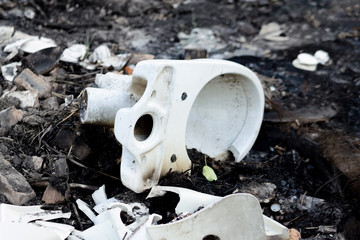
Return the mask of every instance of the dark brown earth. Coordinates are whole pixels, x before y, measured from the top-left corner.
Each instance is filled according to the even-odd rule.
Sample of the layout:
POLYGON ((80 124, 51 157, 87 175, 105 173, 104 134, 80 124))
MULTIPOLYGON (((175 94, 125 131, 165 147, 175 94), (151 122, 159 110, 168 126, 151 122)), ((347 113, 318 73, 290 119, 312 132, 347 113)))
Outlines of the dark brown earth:
MULTIPOLYGON (((41 35, 55 40, 62 50, 75 43, 89 43, 91 50, 105 42, 115 54, 125 52, 153 54, 157 58, 184 59, 184 50, 178 35, 179 31, 189 34, 194 27, 211 28, 224 46, 209 53, 210 57, 229 59, 247 66, 258 74, 263 83, 267 98, 264 121, 257 141, 247 157, 241 162, 208 160, 208 164, 213 167, 218 176, 218 182, 209 182, 201 175, 201 169, 204 164, 204 155, 193 150, 188 151, 193 163, 192 176, 172 172, 161 180, 160 184, 185 187, 220 196, 224 196, 236 192, 252 192, 264 183, 272 183, 277 187, 269 201, 262 203, 264 213, 288 227, 297 229, 304 239, 360 239, 360 215, 358 177, 344 173, 337 163, 350 161, 354 162, 353 168, 359 167, 360 109, 360 6, 357 0, 338 1, 334 0, 251 0, 239 1, 201 0, 185 1, 179 0, 89 1, 26 0, 20 1, 6 1, 0 1, 0 25, 10 26, 32 35, 41 35), (314 53, 318 49, 328 51, 332 61, 326 65, 320 65, 314 73, 294 68, 291 63, 300 52, 314 53), (281 36, 290 38, 286 42, 267 41, 260 38, 258 34, 262 25, 271 22, 282 24, 284 30, 281 36), (324 199, 324 203, 309 210, 299 208, 306 196, 324 199), (272 212, 269 207, 274 203, 280 203, 281 212, 272 212), (27 8, 35 12, 35 17, 30 19, 23 16, 27 8), (330 226, 335 231, 325 231, 322 226, 330 226), (270 86, 275 87, 275 91, 270 91, 270 86), (173 4, 180 4, 175 9, 173 4)), ((121 148, 110 129, 106 127, 80 125, 78 110, 80 101, 77 97, 84 88, 93 85, 95 74, 109 70, 88 71, 79 66, 57 61, 55 71, 43 75, 53 77, 58 85, 55 94, 63 104, 66 95, 74 95, 75 100, 62 110, 46 110, 41 107, 26 109, 26 115, 38 117, 32 121, 22 121, 12 127, 0 127, 0 151, 13 166, 26 177, 38 196, 26 205, 40 204, 47 182, 56 187, 60 192, 65 192, 69 183, 79 183, 97 187, 105 183, 108 196, 116 196, 125 201, 144 201, 155 211, 163 213, 165 219, 170 220, 174 215, 172 206, 160 205, 145 200, 146 193, 136 194, 122 186, 119 176, 119 160, 121 156, 121 148), (27 156, 41 156, 45 161, 40 176, 36 177, 27 174, 28 169, 22 163, 27 156), (69 165, 69 174, 64 178, 54 177, 50 166, 57 158, 66 158, 69 165), (73 162, 84 164, 82 168, 73 162), (71 138, 70 144, 63 140, 71 138)), ((72 187, 67 201, 53 207, 73 211, 74 201, 78 198, 90 203, 92 190, 72 187)), ((78 229, 91 225, 86 217, 81 215, 81 221, 67 220, 78 229)), ((13 106, 18 107, 19 103, 0 99, 0 110, 13 106)), ((1 79, 1 91, 12 88, 11 84, 1 79)), ((8 202, 4 196, 0 194, 0 202, 8 202)), ((1 51, 1 58, 3 65, 6 54, 1 51)), ((31 58, 23 67, 32 66, 31 58)), ((26 53, 16 58, 24 61, 26 53)))

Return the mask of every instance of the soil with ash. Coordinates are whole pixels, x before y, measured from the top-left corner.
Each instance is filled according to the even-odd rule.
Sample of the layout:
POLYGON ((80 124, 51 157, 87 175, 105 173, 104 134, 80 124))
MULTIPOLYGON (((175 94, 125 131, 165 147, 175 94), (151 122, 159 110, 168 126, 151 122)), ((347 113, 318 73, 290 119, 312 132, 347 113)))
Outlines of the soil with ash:
MULTIPOLYGON (((195 27, 212 29, 220 47, 208 51, 211 57, 227 59, 244 65, 256 72, 262 81, 266 96, 266 106, 264 120, 259 136, 252 150, 239 164, 230 159, 222 162, 209 158, 207 162, 215 171, 219 180, 210 183, 201 175, 205 156, 195 150, 188 150, 192 163, 191 177, 181 173, 170 173, 160 180, 160 185, 180 186, 215 195, 222 196, 238 192, 249 192, 258 197, 265 214, 288 227, 297 229, 304 239, 360 239, 360 215, 358 179, 341 172, 334 158, 359 160, 360 116, 360 6, 357 0, 338 1, 334 0, 261 0, 245 1, 195 0, 117 1, 113 0, 61 1, 54 0, 18 1, 0 1, 0 25, 14 26, 16 30, 53 39, 63 49, 75 43, 89 43, 90 51, 105 42, 114 53, 128 52, 153 54, 157 58, 184 59, 184 49, 178 35, 179 31, 188 34, 195 27), (329 53, 330 61, 313 72, 305 71, 293 67, 292 62, 300 52, 313 53, 319 49, 329 53), (278 37, 289 38, 285 41, 268 40, 258 34, 263 25, 276 21, 281 27, 281 33, 278 37), (342 156, 329 155, 325 148, 334 144, 334 152, 342 156), (35 13, 33 20, 23 14, 29 9, 35 13), (281 211, 271 211, 273 204, 280 204, 281 211), (353 152, 343 151, 345 145, 351 148, 353 152)), ((98 187, 105 183, 108 196, 115 196, 126 202, 140 201, 145 203, 155 212, 161 213, 166 222, 174 217, 174 204, 155 204, 145 198, 148 193, 136 194, 124 187, 119 178, 121 147, 108 127, 82 125, 79 120, 80 93, 85 87, 93 86, 96 73, 106 73, 110 69, 87 70, 78 65, 61 62, 56 63, 56 70, 48 74, 58 86, 53 94, 64 104, 66 96, 73 95, 75 99, 67 106, 52 111, 41 107, 24 109, 27 118, 14 126, 0 128, 0 152, 25 177, 35 190, 37 197, 25 205, 42 204, 41 198, 48 183, 61 191, 70 187, 70 194, 65 202, 50 207, 74 211, 75 201, 79 198, 91 204, 92 186, 98 187), (51 163, 60 158, 66 158, 69 165, 69 173, 65 178, 53 177, 50 169, 51 163), (29 156, 38 156, 44 159, 42 170, 34 176, 21 162, 29 156), (69 145, 62 139, 71 139, 69 145)), ((80 229, 91 226, 91 222, 83 214, 80 220, 73 218, 63 221, 80 229)), ((19 109, 19 102, 0 99, 0 110, 13 106, 19 109)), ((1 92, 13 87, 8 81, 0 79, 1 92)), ((15 60, 23 61, 27 54, 19 54, 15 60)), ((7 199, 0 193, 0 202, 8 203, 7 199)), ((32 64, 24 62, 22 69, 32 64)), ((6 55, 1 51, 2 62, 6 55)))

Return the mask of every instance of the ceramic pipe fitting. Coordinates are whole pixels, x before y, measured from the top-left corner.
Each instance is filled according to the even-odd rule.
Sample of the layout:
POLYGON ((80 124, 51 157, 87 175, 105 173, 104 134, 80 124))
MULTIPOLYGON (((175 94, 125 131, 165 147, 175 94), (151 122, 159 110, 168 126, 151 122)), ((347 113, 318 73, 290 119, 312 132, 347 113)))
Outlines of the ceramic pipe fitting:
POLYGON ((130 89, 132 80, 131 76, 112 73, 104 74, 97 74, 95 82, 100 88, 95 88, 89 87, 85 89, 82 98, 80 108, 80 119, 83 124, 104 125, 114 127, 114 121, 117 111, 121 108, 131 107, 139 100, 140 96, 138 96, 134 90, 130 89))
POLYGON ((121 167, 121 178, 124 185, 136 192, 141 192, 157 184, 160 177, 171 171, 186 171, 190 169, 191 163, 186 150, 194 148, 203 153, 213 158, 221 158, 230 150, 233 154, 236 161, 240 161, 248 152, 252 146, 258 134, 262 122, 264 105, 264 95, 260 81, 252 71, 241 65, 223 60, 204 59, 200 60, 149 60, 138 63, 134 70, 132 80, 132 88, 143 93, 139 101, 131 108, 121 108, 116 115, 114 127, 115 136, 123 147, 121 167))

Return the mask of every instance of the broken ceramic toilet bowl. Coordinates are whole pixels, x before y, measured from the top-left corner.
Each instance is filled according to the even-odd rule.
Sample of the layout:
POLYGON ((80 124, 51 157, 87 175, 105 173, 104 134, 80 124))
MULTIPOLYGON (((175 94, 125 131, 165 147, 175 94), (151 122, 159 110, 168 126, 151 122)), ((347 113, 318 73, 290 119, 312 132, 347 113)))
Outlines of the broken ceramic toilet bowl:
MULTIPOLYGON (((160 177, 171 171, 186 171, 190 169, 191 163, 187 153, 187 149, 194 149, 216 159, 224 159, 230 150, 236 161, 240 161, 249 151, 257 136, 262 122, 264 103, 264 95, 260 81, 252 71, 242 65, 223 60, 202 59, 200 60, 150 60, 139 62, 135 68, 131 80, 127 80, 129 84, 112 85, 111 90, 99 90, 87 89, 87 98, 82 116, 91 116, 90 112, 94 113, 88 123, 101 123, 101 119, 106 119, 106 125, 114 125, 114 132, 117 139, 122 145, 123 149, 121 167, 121 178, 124 185, 136 192, 141 192, 157 184, 160 177), (96 96, 95 91, 102 92, 96 96), (117 115, 112 122, 115 111, 117 115)), ((86 117, 82 117, 83 123, 87 123, 86 117)))
POLYGON ((147 198, 163 197, 167 191, 179 195, 179 200, 174 209, 168 209, 168 211, 173 212, 178 216, 184 216, 167 223, 157 223, 162 217, 156 213, 150 214, 148 209, 145 205, 138 203, 125 204, 114 198, 107 199, 104 187, 101 188, 93 194, 93 198, 96 205, 93 209, 98 213, 97 217, 85 202, 77 200, 78 207, 86 214, 95 225, 84 231, 80 231, 74 230, 68 239, 71 240, 94 240, 98 239, 115 240, 180 240, 194 239, 201 240, 207 239, 248 240, 289 240, 289 231, 286 227, 262 214, 262 210, 259 202, 253 195, 242 193, 233 194, 223 197, 214 196, 179 187, 154 186, 151 190, 147 198), (120 216, 122 212, 135 220, 130 224, 123 223, 120 216), (98 200, 94 199, 95 195, 98 200))

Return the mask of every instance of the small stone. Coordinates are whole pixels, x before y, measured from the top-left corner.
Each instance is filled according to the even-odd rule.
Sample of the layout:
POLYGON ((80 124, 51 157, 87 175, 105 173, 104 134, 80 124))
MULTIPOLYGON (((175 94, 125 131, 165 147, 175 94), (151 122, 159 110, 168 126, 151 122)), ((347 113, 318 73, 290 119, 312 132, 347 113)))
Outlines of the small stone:
POLYGON ((323 65, 325 65, 330 59, 329 54, 326 52, 322 50, 319 50, 315 52, 314 56, 319 63, 323 65))
POLYGON ((21 174, 0 154, 0 192, 7 198, 9 202, 15 205, 22 205, 32 199, 36 197, 36 195, 34 191, 26 180, 24 176, 21 174))
POLYGON ((67 129, 61 129, 56 135, 54 140, 54 144, 58 146, 60 148, 66 151, 69 151, 71 147, 71 152, 69 153, 75 156, 81 160, 85 159, 90 155, 91 151, 88 145, 80 138, 74 132, 67 129))
POLYGON ((68 178, 69 172, 69 170, 67 162, 65 158, 61 158, 57 160, 55 160, 54 165, 54 169, 55 175, 59 178, 68 178))
POLYGON ((44 200, 45 204, 57 204, 64 203, 66 200, 65 196, 62 194, 56 189, 53 186, 49 185, 48 185, 43 195, 42 200, 43 202, 44 200))
POLYGON ((46 99, 41 102, 40 104, 43 109, 54 110, 60 109, 59 108, 59 100, 56 96, 52 96, 52 97, 46 99))
POLYGON ((193 59, 206 58, 208 57, 208 54, 206 49, 201 49, 201 48, 199 49, 185 49, 185 54, 184 59, 187 60, 193 59))
POLYGON ((32 91, 26 90, 28 91, 19 91, 5 92, 3 95, 4 98, 9 99, 11 98, 16 99, 20 101, 20 108, 34 107, 38 107, 39 105, 38 96, 38 92, 36 91, 32 91))
POLYGON ((315 66, 319 63, 317 59, 312 55, 307 53, 302 53, 298 55, 297 58, 300 64, 309 65, 315 65, 315 66))
POLYGON ((30 156, 26 158, 23 164, 23 166, 27 168, 28 170, 32 170, 38 172, 42 169, 42 166, 44 161, 41 157, 35 156, 30 157, 30 156))
POLYGON ((43 124, 47 121, 39 116, 35 115, 27 115, 29 116, 25 116, 22 120, 22 122, 23 122, 32 126, 36 126, 42 124, 43 124))
POLYGON ((275 198, 275 193, 276 185, 268 182, 262 183, 253 182, 239 190, 242 192, 253 194, 256 198, 257 197, 260 203, 268 203, 275 198))
POLYGON ((19 87, 20 90, 26 89, 24 90, 33 90, 38 92, 40 98, 44 98, 49 96, 51 91, 51 85, 38 75, 35 74, 28 68, 24 70, 14 79, 14 83, 19 87))
POLYGON ((0 112, 0 126, 3 127, 10 127, 15 125, 20 121, 22 120, 23 116, 23 112, 20 110, 18 110, 14 107, 10 107, 0 112))

